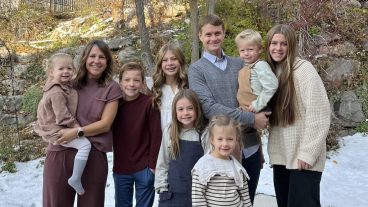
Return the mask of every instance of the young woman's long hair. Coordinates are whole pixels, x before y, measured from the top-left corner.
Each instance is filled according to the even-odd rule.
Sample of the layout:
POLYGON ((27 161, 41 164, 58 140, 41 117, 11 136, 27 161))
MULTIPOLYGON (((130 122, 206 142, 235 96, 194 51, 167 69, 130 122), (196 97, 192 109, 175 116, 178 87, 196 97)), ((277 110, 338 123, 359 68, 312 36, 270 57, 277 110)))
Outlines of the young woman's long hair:
POLYGON ((87 70, 86 63, 89 56, 89 54, 93 46, 97 46, 101 52, 102 52, 106 59, 106 67, 98 81, 98 86, 103 87, 107 86, 109 82, 113 79, 113 75, 116 74, 117 70, 116 65, 109 48, 107 44, 104 41, 100 40, 92 40, 85 46, 82 52, 80 62, 79 62, 77 74, 75 79, 78 88, 82 88, 86 83, 87 75, 88 71, 87 70))
POLYGON ((167 51, 171 51, 175 56, 179 62, 180 63, 180 67, 179 72, 177 77, 179 82, 178 89, 181 90, 188 88, 187 67, 187 65, 183 51, 176 45, 172 43, 163 46, 159 51, 156 56, 156 68, 152 76, 153 83, 152 92, 153 93, 152 98, 152 103, 155 108, 160 109, 161 107, 162 86, 165 84, 165 74, 162 69, 162 66, 163 58, 167 51))
POLYGON ((179 91, 174 98, 172 106, 172 122, 170 128, 170 138, 171 142, 170 153, 171 157, 175 160, 178 155, 180 154, 179 141, 179 136, 181 131, 183 127, 181 122, 178 121, 176 110, 176 105, 178 101, 184 98, 188 99, 192 105, 196 116, 196 118, 194 122, 194 128, 199 134, 203 123, 203 115, 201 109, 201 104, 197 94, 193 91, 190 89, 184 89, 180 91, 179 91))
POLYGON ((282 34, 285 36, 287 43, 287 56, 281 64, 281 73, 278 78, 279 82, 279 86, 275 94, 271 100, 270 104, 272 111, 270 118, 270 126, 283 126, 291 125, 295 122, 296 112, 296 97, 295 90, 293 73, 295 60, 298 54, 298 47, 294 29, 288 25, 275 25, 267 34, 265 40, 265 60, 271 67, 274 73, 276 74, 276 62, 272 58, 269 50, 273 36, 276 34, 282 34))

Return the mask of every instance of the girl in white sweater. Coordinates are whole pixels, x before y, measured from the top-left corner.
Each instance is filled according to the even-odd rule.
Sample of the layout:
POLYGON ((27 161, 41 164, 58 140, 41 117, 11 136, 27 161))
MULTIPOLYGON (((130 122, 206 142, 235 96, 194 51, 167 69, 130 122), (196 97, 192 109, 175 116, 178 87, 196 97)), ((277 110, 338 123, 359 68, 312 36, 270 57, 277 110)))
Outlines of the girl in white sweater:
POLYGON ((265 59, 271 67, 278 78, 279 82, 279 87, 276 93, 271 100, 270 104, 272 111, 270 118, 270 131, 268 145, 268 153, 270 158, 270 162, 273 166, 274 178, 274 184, 277 201, 279 207, 320 207, 320 183, 325 164, 326 156, 326 138, 330 124, 330 110, 328 98, 323 84, 320 77, 311 63, 297 57, 298 51, 298 46, 294 29, 287 25, 275 25, 268 33, 265 40, 265 59))
POLYGON ((249 195, 247 180, 249 178, 247 173, 243 166, 230 154, 234 151, 236 143, 239 142, 241 135, 241 126, 232 118, 227 115, 217 115, 212 118, 209 124, 208 128, 210 140, 212 147, 212 152, 205 154, 195 165, 192 171, 192 206, 212 206, 247 207, 252 206, 249 195))
POLYGON ((176 44, 171 43, 163 46, 159 51, 156 56, 156 67, 155 71, 152 76, 153 83, 152 92, 152 96, 153 106, 160 110, 161 120, 161 128, 163 132, 165 128, 172 120, 172 114, 171 112, 173 100, 175 95, 181 90, 188 88, 187 66, 184 54, 182 50, 176 44))

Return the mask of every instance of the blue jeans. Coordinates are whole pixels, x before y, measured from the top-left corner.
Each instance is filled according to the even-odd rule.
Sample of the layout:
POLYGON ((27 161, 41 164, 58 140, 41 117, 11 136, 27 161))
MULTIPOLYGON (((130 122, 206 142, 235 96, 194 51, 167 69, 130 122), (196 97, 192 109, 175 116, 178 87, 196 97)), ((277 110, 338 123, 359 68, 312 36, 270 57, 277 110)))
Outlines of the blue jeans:
POLYGON ((136 207, 152 207, 154 200, 154 175, 151 170, 147 167, 140 171, 134 174, 124 175, 113 173, 113 175, 115 186, 115 207, 132 207, 133 203, 133 185, 135 185, 136 203, 136 207))

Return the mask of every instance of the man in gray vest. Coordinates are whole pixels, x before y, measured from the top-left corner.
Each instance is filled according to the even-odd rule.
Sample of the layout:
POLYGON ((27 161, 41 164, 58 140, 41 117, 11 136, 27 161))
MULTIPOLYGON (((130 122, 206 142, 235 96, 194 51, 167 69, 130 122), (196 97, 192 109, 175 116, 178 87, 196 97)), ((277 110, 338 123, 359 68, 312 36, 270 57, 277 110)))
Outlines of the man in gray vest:
MULTIPOLYGON (((189 67, 188 72, 189 88, 197 93, 201 101, 202 109, 206 119, 211 119, 212 116, 220 114, 227 114, 243 125, 255 128, 252 130, 244 130, 242 139, 244 146, 241 153, 243 166, 246 170, 250 178, 248 182, 249 192, 252 204, 253 204, 255 194, 258 183, 260 173, 264 160, 259 136, 257 130, 265 127, 268 121, 266 117, 271 112, 262 112, 255 114, 251 112, 243 111, 235 109, 240 105, 237 100, 238 82, 238 71, 243 68, 244 63, 240 58, 236 57, 226 56, 222 49, 223 42, 225 35, 225 31, 224 24, 221 18, 213 14, 209 14, 202 18, 199 25, 199 38, 203 44, 204 50, 203 57, 189 67)), ((234 157, 240 160, 239 153, 234 153, 234 157)), ((239 146, 234 150, 240 151, 239 146)))

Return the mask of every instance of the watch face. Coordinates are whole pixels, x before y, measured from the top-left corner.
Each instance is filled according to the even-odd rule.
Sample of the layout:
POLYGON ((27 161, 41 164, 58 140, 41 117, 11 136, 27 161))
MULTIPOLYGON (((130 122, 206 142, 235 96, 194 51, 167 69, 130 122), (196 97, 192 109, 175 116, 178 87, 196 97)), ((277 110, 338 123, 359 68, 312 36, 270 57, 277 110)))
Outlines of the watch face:
POLYGON ((78 133, 78 137, 82 137, 84 134, 84 132, 83 131, 79 131, 78 133))

